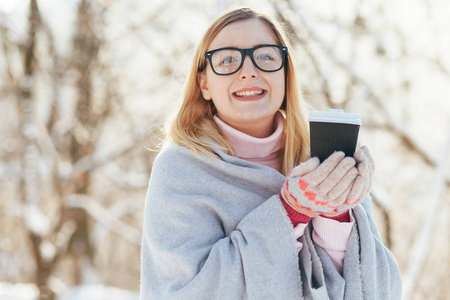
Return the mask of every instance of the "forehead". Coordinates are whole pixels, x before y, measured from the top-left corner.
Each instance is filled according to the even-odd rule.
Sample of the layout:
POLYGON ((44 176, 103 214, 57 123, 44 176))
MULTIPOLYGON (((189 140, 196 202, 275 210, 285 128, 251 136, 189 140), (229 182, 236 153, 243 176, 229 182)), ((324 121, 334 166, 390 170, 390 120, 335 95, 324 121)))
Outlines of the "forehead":
POLYGON ((272 30, 262 21, 258 19, 249 19, 251 20, 240 21, 229 24, 222 29, 213 40, 207 50, 209 50, 226 47, 249 48, 263 44, 278 44, 276 37, 272 30))

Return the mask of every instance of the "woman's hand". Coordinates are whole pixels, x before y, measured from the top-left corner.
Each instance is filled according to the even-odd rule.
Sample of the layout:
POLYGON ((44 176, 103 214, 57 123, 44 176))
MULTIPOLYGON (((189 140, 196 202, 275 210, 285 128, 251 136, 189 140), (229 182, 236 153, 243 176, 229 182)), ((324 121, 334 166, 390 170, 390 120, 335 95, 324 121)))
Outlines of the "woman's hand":
POLYGON ((354 155, 355 160, 357 164, 358 174, 353 183, 352 187, 348 191, 348 195, 345 201, 333 211, 322 214, 328 216, 334 216, 339 215, 345 212, 349 209, 357 205, 360 201, 365 199, 368 195, 372 187, 375 168, 374 161, 369 151, 369 150, 366 146, 362 146, 354 155))
MULTIPOLYGON (((354 158, 348 157, 342 152, 335 152, 327 158, 324 162, 320 163, 319 159, 315 157, 309 159, 292 170, 288 176, 282 188, 281 195, 285 202, 298 212, 308 216, 313 217, 324 214, 332 216, 345 212, 339 210, 340 205, 347 201, 349 195, 359 195, 363 189, 354 190, 354 184, 359 175, 359 171, 355 166, 356 162, 354 158)), ((358 180, 359 184, 364 181, 358 180)))

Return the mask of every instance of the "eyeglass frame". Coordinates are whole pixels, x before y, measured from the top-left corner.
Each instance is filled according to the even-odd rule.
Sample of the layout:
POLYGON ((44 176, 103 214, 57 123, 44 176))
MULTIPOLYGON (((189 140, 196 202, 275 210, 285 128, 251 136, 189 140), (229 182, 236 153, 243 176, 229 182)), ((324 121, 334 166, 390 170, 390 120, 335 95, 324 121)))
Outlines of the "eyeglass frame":
MULTIPOLYGON (((286 60, 286 54, 288 53, 288 49, 286 46, 271 44, 263 44, 265 45, 260 45, 252 48, 248 48, 244 49, 232 47, 225 47, 212 50, 205 52, 205 59, 208 59, 212 70, 216 75, 223 76, 231 75, 239 71, 242 67, 244 63, 245 59, 248 54, 254 66, 258 69, 264 72, 275 72, 281 70, 285 64, 286 60), (212 61, 211 60, 214 53, 221 50, 236 50, 240 52, 242 59, 240 64, 238 68, 234 71, 230 73, 224 74, 217 73, 212 65, 212 61), (268 46, 275 47, 280 49, 282 53, 282 61, 281 65, 278 69, 272 70, 265 70, 259 67, 256 63, 254 59, 253 54, 255 50, 264 47, 268 46)), ((206 66, 199 70, 204 72, 206 66)))

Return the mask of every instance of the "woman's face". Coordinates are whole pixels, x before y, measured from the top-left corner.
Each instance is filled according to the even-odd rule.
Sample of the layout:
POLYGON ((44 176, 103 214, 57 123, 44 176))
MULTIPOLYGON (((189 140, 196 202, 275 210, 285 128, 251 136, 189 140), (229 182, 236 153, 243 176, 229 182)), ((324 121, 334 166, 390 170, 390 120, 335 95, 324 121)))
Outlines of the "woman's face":
MULTIPOLYGON (((260 138, 270 136, 274 130, 274 117, 283 102, 285 91, 284 66, 281 70, 274 72, 265 72, 258 69, 252 62, 250 57, 246 56, 242 67, 234 74, 222 76, 215 74, 209 65, 199 77, 200 86, 203 96, 206 100, 212 100, 217 110, 220 119, 234 128, 249 135, 260 138)), ((274 34, 268 26, 258 19, 249 20, 229 24, 221 30, 209 46, 208 51, 224 47, 249 48, 265 44, 277 44, 274 34)))

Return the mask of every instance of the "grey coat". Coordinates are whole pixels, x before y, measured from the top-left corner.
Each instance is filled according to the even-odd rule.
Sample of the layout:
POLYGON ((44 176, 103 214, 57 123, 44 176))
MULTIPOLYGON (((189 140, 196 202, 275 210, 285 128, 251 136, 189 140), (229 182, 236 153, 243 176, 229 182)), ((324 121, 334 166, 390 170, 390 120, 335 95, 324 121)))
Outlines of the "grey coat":
POLYGON ((372 217, 370 198, 354 209, 355 224, 350 237, 344 262, 343 277, 339 273, 326 252, 311 240, 311 224, 299 240, 304 244, 299 254, 295 246, 293 228, 278 197, 285 177, 274 169, 230 156, 221 151, 216 151, 217 158, 208 158, 201 155, 195 155, 185 147, 171 145, 160 153, 154 162, 145 204, 141 262, 141 299, 323 299, 401 299, 401 281, 398 267, 392 254, 383 244, 372 217))

